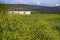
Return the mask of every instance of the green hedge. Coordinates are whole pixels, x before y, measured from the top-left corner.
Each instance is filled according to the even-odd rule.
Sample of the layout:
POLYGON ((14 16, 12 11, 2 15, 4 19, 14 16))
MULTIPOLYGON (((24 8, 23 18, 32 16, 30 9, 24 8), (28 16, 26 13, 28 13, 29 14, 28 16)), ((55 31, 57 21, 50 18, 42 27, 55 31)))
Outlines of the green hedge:
POLYGON ((60 40, 60 36, 58 32, 55 28, 53 24, 52 24, 48 21, 42 18, 38 18, 37 16, 33 15, 24 15, 14 14, 11 14, 7 15, 3 17, 0 16, 0 40, 60 40))

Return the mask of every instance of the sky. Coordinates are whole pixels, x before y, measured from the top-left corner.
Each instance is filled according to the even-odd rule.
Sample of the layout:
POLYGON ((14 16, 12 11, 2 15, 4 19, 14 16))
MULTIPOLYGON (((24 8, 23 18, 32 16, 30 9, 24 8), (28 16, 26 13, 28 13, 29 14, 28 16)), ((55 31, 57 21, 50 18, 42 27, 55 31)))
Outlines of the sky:
POLYGON ((6 3, 9 4, 27 4, 32 5, 45 6, 60 6, 60 0, 0 0, 0 2, 6 3))

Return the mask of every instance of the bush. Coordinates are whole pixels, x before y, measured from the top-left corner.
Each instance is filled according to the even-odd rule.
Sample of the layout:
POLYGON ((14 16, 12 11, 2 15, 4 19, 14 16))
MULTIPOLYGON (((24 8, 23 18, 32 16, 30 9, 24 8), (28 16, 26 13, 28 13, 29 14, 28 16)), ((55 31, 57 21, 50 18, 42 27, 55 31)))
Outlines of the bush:
POLYGON ((55 31, 54 25, 53 25, 49 22, 44 19, 40 18, 42 19, 37 18, 35 18, 37 17, 32 15, 31 17, 31 15, 29 16, 25 15, 27 16, 24 15, 20 16, 22 15, 15 14, 11 15, 13 14, 9 15, 11 14, 8 15, 3 18, 0 18, 0 40, 60 40, 59 36, 60 38, 60 36, 56 30, 55 31), (54 29, 53 30, 53 28, 54 28, 54 29))
POLYGON ((7 15, 8 11, 8 6, 6 4, 2 4, 1 2, 0 7, 0 15, 4 15, 3 16, 7 15))

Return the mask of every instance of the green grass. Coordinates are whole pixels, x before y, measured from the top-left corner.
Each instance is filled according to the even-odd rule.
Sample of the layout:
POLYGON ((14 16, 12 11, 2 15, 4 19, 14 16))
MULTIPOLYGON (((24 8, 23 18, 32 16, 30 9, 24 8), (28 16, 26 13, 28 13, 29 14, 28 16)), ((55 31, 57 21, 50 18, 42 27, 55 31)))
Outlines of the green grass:
POLYGON ((25 15, 13 14, 9 14, 4 16, 2 15, 0 15, 0 40, 60 40, 60 14, 37 14, 25 15))

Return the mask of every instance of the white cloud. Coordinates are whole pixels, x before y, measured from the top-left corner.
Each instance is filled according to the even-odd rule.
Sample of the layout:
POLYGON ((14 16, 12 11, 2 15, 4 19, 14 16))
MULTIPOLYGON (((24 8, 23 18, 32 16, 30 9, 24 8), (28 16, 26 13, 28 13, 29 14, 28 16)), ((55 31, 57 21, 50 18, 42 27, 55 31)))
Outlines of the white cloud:
POLYGON ((39 3, 41 2, 36 2, 37 5, 41 4, 39 3))
POLYGON ((56 6, 60 6, 60 4, 56 4, 56 6))

